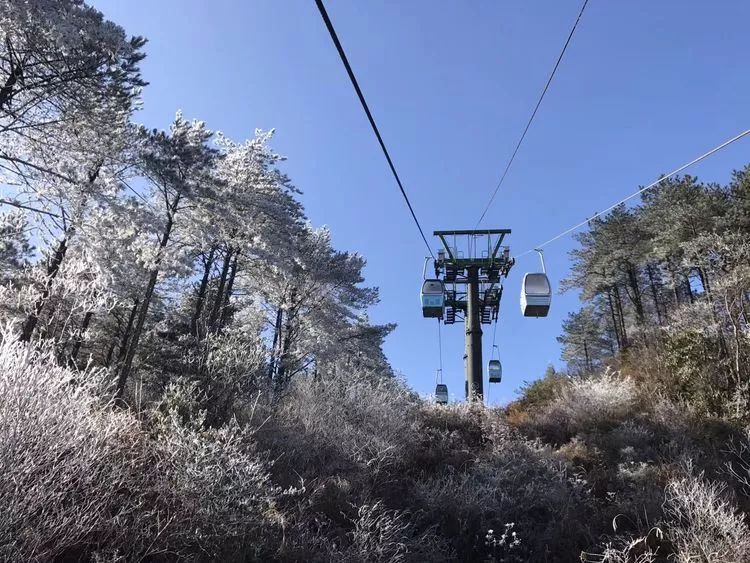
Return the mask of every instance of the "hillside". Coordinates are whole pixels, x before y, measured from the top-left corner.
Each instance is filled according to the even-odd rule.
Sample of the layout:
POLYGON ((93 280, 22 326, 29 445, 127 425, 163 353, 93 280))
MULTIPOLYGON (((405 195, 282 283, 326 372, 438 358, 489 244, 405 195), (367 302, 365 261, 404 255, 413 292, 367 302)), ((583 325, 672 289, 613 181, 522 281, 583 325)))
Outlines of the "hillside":
MULTIPOLYGON (((0 408, 2 456, 2 556, 6 560, 170 561, 174 560, 285 561, 575 561, 583 551, 587 561, 746 561, 750 553, 746 519, 750 473, 750 442, 738 423, 701 413, 690 404, 678 404, 627 377, 609 374, 582 379, 552 373, 528 387, 522 398, 505 411, 470 405, 437 406, 422 401, 389 375, 341 366, 341 373, 296 380, 279 400, 269 403, 263 394, 232 394, 232 418, 221 424, 209 423, 228 414, 199 384, 181 379, 169 383, 156 403, 143 397, 137 409, 115 410, 102 393, 102 372, 73 372, 59 365, 51 352, 33 352, 6 337, 1 354, 3 404, 0 408)), ((223 388, 230 373, 214 371, 213 386, 223 388)))

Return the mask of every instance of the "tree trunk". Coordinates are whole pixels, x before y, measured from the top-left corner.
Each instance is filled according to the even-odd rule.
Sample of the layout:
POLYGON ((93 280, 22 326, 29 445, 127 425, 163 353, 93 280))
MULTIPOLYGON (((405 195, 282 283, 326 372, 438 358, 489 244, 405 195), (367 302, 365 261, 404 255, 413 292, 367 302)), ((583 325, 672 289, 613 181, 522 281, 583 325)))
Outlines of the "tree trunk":
POLYGON ((607 331, 607 335, 608 337, 607 342, 610 353, 614 356, 617 350, 616 348, 617 342, 617 334, 614 335, 614 341, 612 337, 613 336, 611 331, 607 331))
POLYGON ((283 310, 280 305, 277 310, 276 321, 274 327, 273 341, 271 349, 271 354, 269 364, 268 377, 272 381, 275 373, 276 366, 275 364, 278 351, 280 335, 283 321, 283 310))
POLYGON ((231 258, 233 252, 231 246, 227 248, 220 277, 209 318, 209 329, 212 333, 215 331, 221 308, 223 302, 226 283, 231 263, 231 258))
POLYGON ((644 325, 645 318, 641 293, 638 281, 638 277, 634 267, 632 265, 628 265, 627 269, 628 281, 632 292, 632 296, 631 300, 636 310, 637 321, 639 325, 644 325))
POLYGON ((662 316, 660 308, 660 303, 657 290, 654 275, 653 268, 650 264, 646 266, 646 270, 649 281, 649 285, 651 290, 652 298, 654 302, 655 312, 656 310, 658 324, 661 326, 663 321, 662 320, 662 316))
POLYGON ((694 302, 694 297, 691 285, 690 280, 689 274, 685 276, 684 283, 685 290, 691 304, 695 303, 694 302))
POLYGON ((710 309, 713 322, 716 324, 717 328, 721 356, 725 358, 729 356, 729 352, 722 325, 718 317, 710 285, 707 274, 702 267, 696 267, 702 286, 707 298, 710 309))
POLYGON ((219 329, 221 330, 229 320, 230 314, 230 307, 229 309, 230 300, 237 271, 237 266, 239 251, 235 252, 226 287, 219 320, 219 329))
POLYGON ((117 339, 113 337, 112 339, 106 355, 104 361, 103 365, 108 368, 111 364, 112 357, 117 343, 117 339))
POLYGON ((733 328, 733 335, 735 344, 734 363, 734 367, 737 389, 739 390, 742 381, 741 372, 741 356, 742 342, 741 333, 738 321, 733 314, 731 308, 729 301, 729 292, 728 290, 724 292, 724 303, 727 315, 733 328))
POLYGON ((191 319, 191 332, 194 336, 199 337, 199 329, 198 325, 205 301, 206 293, 210 276, 210 272, 213 265, 216 246, 212 246, 204 263, 204 272, 198 289, 196 303, 194 313, 191 319))
POLYGON ((290 305, 287 309, 286 320, 283 337, 283 343, 281 349, 278 372, 278 384, 283 386, 286 382, 284 380, 286 372, 289 368, 289 349, 290 351, 293 335, 293 321, 294 315, 293 311, 295 306, 294 303, 296 296, 296 289, 292 289, 291 292, 289 301, 290 305))
POLYGON ((591 361, 590 358, 586 339, 584 338, 583 344, 584 350, 587 373, 591 373, 592 369, 591 361))
POLYGON ((139 300, 136 299, 131 310, 126 328, 124 333, 122 336, 118 353, 117 362, 117 366, 119 367, 125 359, 132 330, 139 304, 139 300))
POLYGON ((8 51, 8 58, 10 62, 10 71, 5 83, 1 89, 0 87, 0 111, 7 105, 9 106, 13 95, 13 89, 15 85, 23 76, 23 66, 14 61, 14 51, 11 43, 9 37, 6 36, 6 47, 8 51))
POLYGON ((698 267, 696 270, 698 274, 701 281, 701 284, 705 292, 709 298, 710 301, 711 297, 711 289, 707 274, 702 267, 698 267))
POLYGON ((59 273, 60 267, 68 249, 67 242, 67 236, 64 235, 57 247, 51 260, 47 268, 47 273, 44 288, 42 294, 35 304, 33 312, 28 315, 23 324, 20 339, 23 342, 29 342, 39 319, 39 317, 50 295, 51 291, 52 283, 59 273))
POLYGON ((168 211, 167 221, 164 232, 162 236, 154 268, 150 274, 146 289, 141 301, 141 306, 129 345, 120 369, 117 384, 116 395, 116 399, 120 402, 124 393, 125 386, 131 371, 133 361, 143 329, 148 311, 160 270, 159 267, 164 250, 169 241, 174 222, 174 213, 176 212, 181 196, 179 193, 168 211))
POLYGON ((629 344, 625 326, 624 312, 623 311, 622 302, 618 286, 615 284, 613 288, 614 292, 615 299, 615 303, 619 318, 620 323, 621 337, 622 342, 620 347, 623 349, 627 348, 629 344))
MULTIPOLYGON (((679 277, 674 266, 671 258, 666 258, 666 266, 670 276, 671 284, 675 307, 679 307, 681 303, 679 291, 678 289, 679 285, 679 277)), ((666 313, 666 307, 665 310, 666 313)))
POLYGON ((143 296, 142 302, 143 304, 138 315, 131 339, 126 351, 124 360, 121 365, 117 383, 116 397, 119 401, 123 396, 126 383, 131 371, 133 359, 141 336, 150 304, 158 277, 159 269, 153 269, 150 275, 146 290, 143 296))
MULTIPOLYGON (((59 273, 60 267, 68 249, 68 242, 70 238, 74 233, 74 227, 70 227, 65 231, 59 244, 47 269, 47 277, 42 295, 35 305, 34 310, 26 319, 23 324, 20 339, 23 342, 29 342, 37 324, 41 313, 50 295, 52 283, 59 273)), ((99 162, 88 172, 88 183, 90 187, 95 182, 99 175, 103 163, 99 162)), ((0 102, 0 108, 3 106, 0 102)))
POLYGON ((607 289, 607 295, 608 307, 610 312, 612 323, 613 328, 615 333, 615 337, 618 349, 622 349, 622 344, 619 326, 614 307, 612 297, 612 293, 611 289, 607 289))

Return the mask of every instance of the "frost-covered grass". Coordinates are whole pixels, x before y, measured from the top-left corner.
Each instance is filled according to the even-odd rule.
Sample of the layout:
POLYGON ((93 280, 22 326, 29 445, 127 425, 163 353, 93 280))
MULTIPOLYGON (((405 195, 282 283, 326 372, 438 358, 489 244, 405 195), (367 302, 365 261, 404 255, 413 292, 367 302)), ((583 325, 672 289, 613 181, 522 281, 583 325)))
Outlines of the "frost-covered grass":
POLYGON ((612 527, 601 527, 598 550, 586 551, 585 560, 611 563, 661 561, 668 556, 670 561, 743 561, 748 559, 745 517, 739 510, 748 503, 742 498, 744 488, 746 442, 732 425, 719 419, 699 415, 688 404, 676 404, 652 392, 642 384, 613 372, 596 377, 569 380, 560 386, 541 403, 536 404, 521 416, 515 411, 512 418, 520 431, 550 445, 565 463, 569 473, 579 479, 586 493, 585 506, 599 508, 598 517, 612 523, 612 527), (734 457, 734 465, 725 466, 729 457, 734 457), (704 472, 698 477, 694 475, 695 470, 704 472))
POLYGON ((134 478, 146 463, 144 438, 135 419, 127 413, 115 411, 98 400, 94 391, 98 381, 95 373, 74 374, 56 365, 50 352, 38 353, 7 338, 0 345, 0 507, 0 553, 6 558, 46 560, 79 549, 97 535, 115 544, 125 540, 127 533, 116 524, 118 519, 128 519, 128 513, 138 502, 138 493, 131 490, 134 478))
POLYGON ((6 337, 0 342, 0 560, 49 561, 65 558, 114 557, 137 560, 143 557, 217 557, 247 543, 249 538, 267 527, 278 490, 268 482, 264 458, 255 453, 241 428, 230 426, 207 431, 181 421, 172 410, 145 425, 128 412, 116 409, 103 392, 103 372, 73 372, 56 364, 52 351, 36 351, 6 337))
POLYGON ((648 563, 660 561, 673 561, 677 563, 740 563, 750 560, 750 538, 745 516, 739 513, 732 502, 725 483, 709 481, 702 475, 692 475, 688 467, 686 474, 671 480, 666 487, 663 506, 664 512, 663 518, 642 537, 628 541, 620 548, 609 545, 599 554, 587 553, 584 560, 594 563, 648 563))
POLYGON ((667 536, 674 546, 675 555, 674 560, 680 563, 689 563, 697 560, 709 563, 738 563, 750 560, 750 530, 746 524, 744 515, 738 513, 728 493, 726 484, 708 481, 700 477, 687 476, 671 481, 666 488, 665 511, 665 525, 667 536))
POLYGON ((235 395, 235 409, 248 415, 216 427, 197 382, 174 382, 160 400, 136 413, 115 408, 107 398, 107 372, 74 371, 58 366, 54 353, 14 343, 7 335, 0 346, 0 560, 195 561, 495 561, 574 561, 584 552, 589 561, 656 561, 667 554, 675 561, 743 561, 750 557, 747 525, 739 507, 747 505, 747 439, 735 437, 733 452, 724 452, 730 432, 717 421, 698 419, 690 409, 644 393, 635 382, 614 375, 558 383, 546 400, 526 404, 511 426, 502 410, 465 405, 439 406, 423 402, 398 381, 362 370, 294 382, 282 395, 266 401, 255 394, 235 395))

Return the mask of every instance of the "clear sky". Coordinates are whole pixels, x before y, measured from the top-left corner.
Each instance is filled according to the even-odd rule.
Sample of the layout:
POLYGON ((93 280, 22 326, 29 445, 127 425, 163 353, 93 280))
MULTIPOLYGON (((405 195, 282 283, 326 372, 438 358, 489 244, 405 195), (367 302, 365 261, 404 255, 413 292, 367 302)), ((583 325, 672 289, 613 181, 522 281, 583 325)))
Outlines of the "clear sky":
MULTIPOLYGON (((387 340, 386 351, 394 367, 422 394, 433 390, 438 359, 436 322, 421 317, 418 296, 425 250, 312 0, 93 0, 94 5, 132 34, 147 36, 145 107, 136 118, 150 126, 166 127, 177 108, 240 140, 259 128, 277 128, 274 149, 290 158, 284 167, 301 190, 308 215, 314 225, 329 225, 338 248, 357 251, 368 257, 367 282, 380 287, 382 303, 371 312, 374 322, 398 322, 398 330, 387 340)), ((513 229, 508 241, 515 254, 527 250, 750 126, 750 51, 747 31, 750 3, 745 0, 702 1, 696 0, 591 0, 528 136, 483 226, 513 229)), ((445 1, 441 0, 327 0, 326 6, 425 230, 473 228, 509 156, 579 10, 580 0, 445 1)), ((579 305, 576 295, 556 295, 548 319, 524 319, 519 313, 518 294, 523 271, 538 268, 531 255, 517 264, 507 281, 497 338, 504 369, 504 382, 489 389, 491 402, 508 402, 522 382, 540 376, 548 363, 560 363, 557 341, 561 320, 579 305)), ((744 140, 689 171, 705 180, 725 182, 731 170, 750 162, 750 140, 744 140)), ((463 396, 463 324, 443 329, 445 378, 452 395, 463 396)), ((554 286, 568 273, 570 237, 547 248, 547 263, 554 286)), ((485 358, 489 353, 492 331, 485 326, 485 358)))

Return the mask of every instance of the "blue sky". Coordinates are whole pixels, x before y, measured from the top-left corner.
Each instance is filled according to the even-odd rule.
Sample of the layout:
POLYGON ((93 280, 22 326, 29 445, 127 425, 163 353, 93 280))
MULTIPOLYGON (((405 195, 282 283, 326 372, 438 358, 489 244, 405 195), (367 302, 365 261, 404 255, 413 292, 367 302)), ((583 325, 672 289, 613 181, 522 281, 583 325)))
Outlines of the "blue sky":
MULTIPOLYGON (((338 248, 357 251, 368 257, 367 282, 380 287, 382 303, 371 312, 374 322, 396 321, 399 327, 387 342, 386 351, 395 368, 422 394, 433 390, 438 357, 436 321, 421 318, 418 296, 425 250, 312 0, 158 0, 93 0, 93 4, 130 33, 147 36, 145 106, 136 118, 150 126, 165 127, 179 109, 240 140, 259 128, 277 128, 274 149, 290 158, 284 167, 301 190, 309 218, 316 225, 329 225, 338 248)), ((483 226, 513 229, 508 241, 515 254, 527 250, 750 126, 750 78, 747 39, 750 5, 747 1, 631 0, 627 2, 591 1, 538 115, 483 226)), ((579 0, 540 1, 328 0, 326 6, 425 231, 473 227, 495 186, 581 5, 579 0)), ((523 271, 538 267, 532 255, 518 262, 507 281, 497 338, 504 369, 504 382, 489 389, 491 403, 508 402, 522 382, 540 376, 549 362, 559 364, 559 347, 555 339, 568 312, 579 307, 576 295, 556 296, 548 319, 524 319, 519 313, 518 294, 523 271)), ((750 162, 750 141, 745 139, 689 171, 705 180, 726 182, 731 170, 750 162)), ((463 324, 443 328, 445 379, 453 395, 463 395, 463 324)), ((554 286, 568 273, 568 237, 547 248, 547 263, 554 286)), ((489 354, 492 330, 485 327, 485 358, 489 354)))

